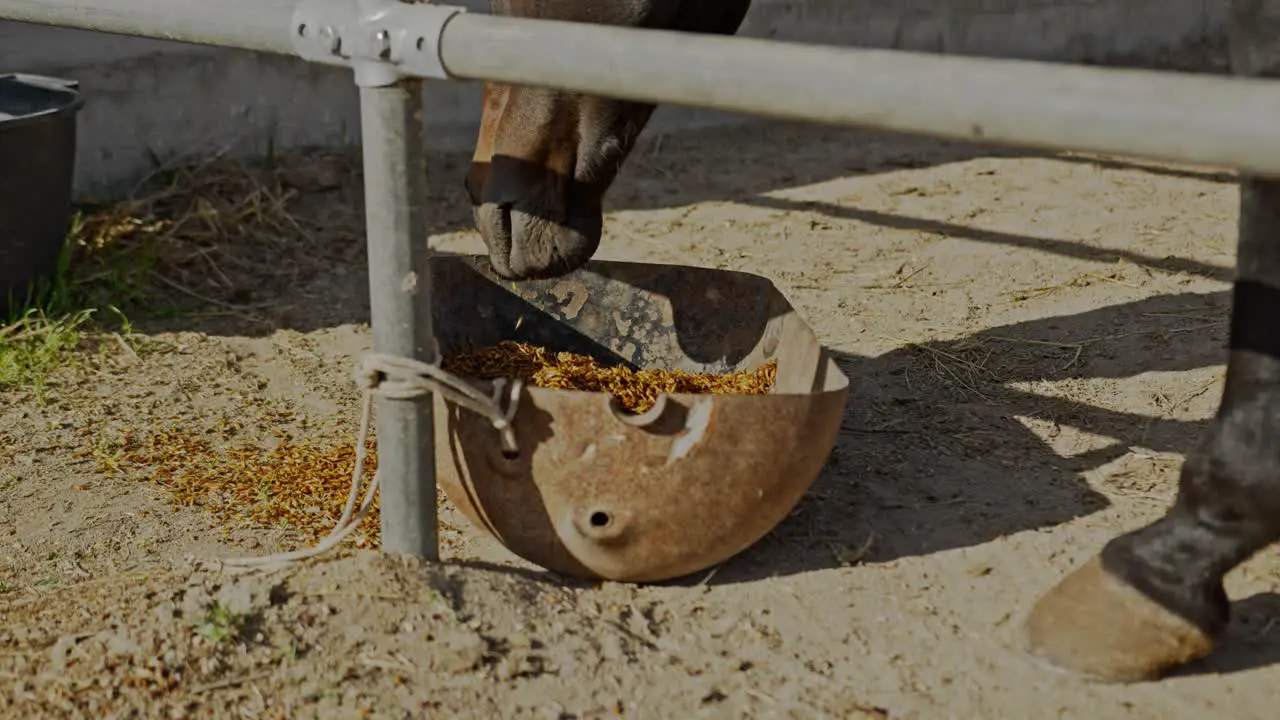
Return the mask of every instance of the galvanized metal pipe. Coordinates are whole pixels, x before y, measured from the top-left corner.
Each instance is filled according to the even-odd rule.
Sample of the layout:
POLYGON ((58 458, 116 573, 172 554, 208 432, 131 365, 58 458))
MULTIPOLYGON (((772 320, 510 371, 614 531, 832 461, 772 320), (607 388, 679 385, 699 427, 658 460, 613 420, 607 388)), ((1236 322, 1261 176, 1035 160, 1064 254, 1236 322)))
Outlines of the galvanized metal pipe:
POLYGON ((442 58, 451 76, 558 88, 590 94, 740 112, 775 118, 884 129, 944 138, 993 142, 1040 149, 1085 151, 1228 167, 1280 177, 1280 81, 1089 67, 1054 63, 811 45, 736 37, 710 36, 463 14, 450 22, 442 36, 442 58))
POLYGON ((292 16, 295 4, 292 0, 0 0, 0 19, 189 43, 293 55, 290 37, 292 16))
MULTIPOLYGON (((443 62, 453 77, 543 86, 656 103, 704 107, 776 118, 885 129, 953 139, 978 140, 1043 149, 1063 149, 1230 167, 1280 177, 1280 82, 1086 67, 1062 64, 809 45, 736 37, 724 37, 501 17, 468 12, 449 21, 440 38, 443 62)), ((105 31, 292 54, 289 40, 291 0, 93 0, 0 0, 0 17, 105 31)))
MULTIPOLYGON (((369 282, 374 351, 431 363, 435 358, 436 346, 432 327, 428 237, 425 212, 426 178, 421 119, 422 106, 421 81, 414 79, 386 87, 365 87, 360 89, 369 282)), ((378 466, 382 551, 411 554, 434 560, 439 558, 432 397, 412 401, 378 398, 377 411, 378 466)))

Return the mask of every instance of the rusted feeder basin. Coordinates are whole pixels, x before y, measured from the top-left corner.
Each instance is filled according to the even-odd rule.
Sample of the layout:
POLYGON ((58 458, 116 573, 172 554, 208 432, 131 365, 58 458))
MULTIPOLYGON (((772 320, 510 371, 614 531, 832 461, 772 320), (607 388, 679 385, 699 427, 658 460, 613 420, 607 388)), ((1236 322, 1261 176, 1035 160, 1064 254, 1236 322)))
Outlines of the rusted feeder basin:
MULTIPOLYGON (((487 419, 435 396, 438 482, 463 513, 514 553, 542 567, 574 577, 653 583, 716 566, 757 542, 783 520, 817 478, 836 440, 849 383, 809 327, 770 280, 751 274, 684 266, 595 261, 567 278, 514 283, 500 279, 480 256, 437 256, 432 259, 435 333, 443 356, 514 340, 637 367, 723 373, 778 361, 775 385, 767 396, 665 394, 652 409, 637 416, 620 407, 609 394, 525 387, 512 420, 519 452, 505 456, 498 434, 487 419)), ((477 387, 491 391, 492 382, 476 381, 477 387)))

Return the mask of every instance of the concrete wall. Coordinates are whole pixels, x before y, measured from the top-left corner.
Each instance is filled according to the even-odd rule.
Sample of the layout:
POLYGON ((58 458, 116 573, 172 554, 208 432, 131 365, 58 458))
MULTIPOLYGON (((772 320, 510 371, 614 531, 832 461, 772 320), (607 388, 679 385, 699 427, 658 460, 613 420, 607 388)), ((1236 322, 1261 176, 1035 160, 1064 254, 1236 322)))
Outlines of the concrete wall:
MULTIPOLYGON (((79 79, 87 102, 81 118, 77 188, 80 195, 104 197, 121 193, 157 163, 221 152, 248 157, 305 146, 359 144, 358 96, 347 71, 316 66, 289 58, 0 22, 0 72, 27 72, 79 79)), ((811 42, 1072 61, 1104 61, 1113 56, 1146 57, 1220 35, 1227 0, 756 0, 742 35, 811 42)), ((479 88, 473 83, 428 82, 426 94, 428 143, 433 152, 465 149, 472 140, 479 117, 479 88)), ((734 119, 718 113, 666 108, 655 117, 654 129, 668 130, 734 119)), ((464 0, 461 4, 482 12, 487 0, 464 0)))

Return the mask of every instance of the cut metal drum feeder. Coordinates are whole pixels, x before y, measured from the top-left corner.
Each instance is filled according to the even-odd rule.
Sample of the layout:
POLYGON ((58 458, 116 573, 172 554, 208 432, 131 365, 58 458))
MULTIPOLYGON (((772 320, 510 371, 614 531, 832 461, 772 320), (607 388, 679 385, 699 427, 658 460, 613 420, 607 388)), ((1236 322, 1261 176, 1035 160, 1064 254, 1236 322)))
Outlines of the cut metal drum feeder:
MULTIPOLYGON (((686 266, 596 261, 562 278, 513 283, 499 278, 484 257, 435 255, 431 260, 436 338, 444 357, 512 340, 591 356, 610 365, 718 373, 757 368, 774 359, 778 364, 774 387, 765 395, 666 394, 644 414, 630 414, 610 394, 526 386, 518 397, 512 422, 518 450, 506 453, 491 422, 435 394, 436 477, 450 499, 473 522, 519 556, 549 570, 577 577, 649 583, 687 575, 717 565, 756 543, 786 517, 817 478, 835 444, 849 383, 807 324, 770 280, 751 274, 686 266)), ((498 381, 475 381, 486 392, 498 381)))

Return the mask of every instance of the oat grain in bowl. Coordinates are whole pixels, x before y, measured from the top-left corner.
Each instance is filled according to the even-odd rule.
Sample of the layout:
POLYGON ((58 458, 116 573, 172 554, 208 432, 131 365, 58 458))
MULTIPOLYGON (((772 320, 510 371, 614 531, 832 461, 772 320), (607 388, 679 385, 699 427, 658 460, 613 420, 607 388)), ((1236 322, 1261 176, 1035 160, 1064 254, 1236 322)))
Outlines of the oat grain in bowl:
POLYGON ((709 373, 698 374, 677 370, 644 369, 636 370, 622 366, 607 366, 588 356, 567 352, 554 352, 538 346, 512 341, 504 341, 493 346, 447 358, 442 365, 445 370, 461 376, 484 380, 506 377, 517 377, 537 387, 609 393, 618 398, 623 407, 632 412, 641 413, 651 408, 661 393, 765 395, 773 387, 778 364, 773 360, 756 369, 719 374, 709 373))

